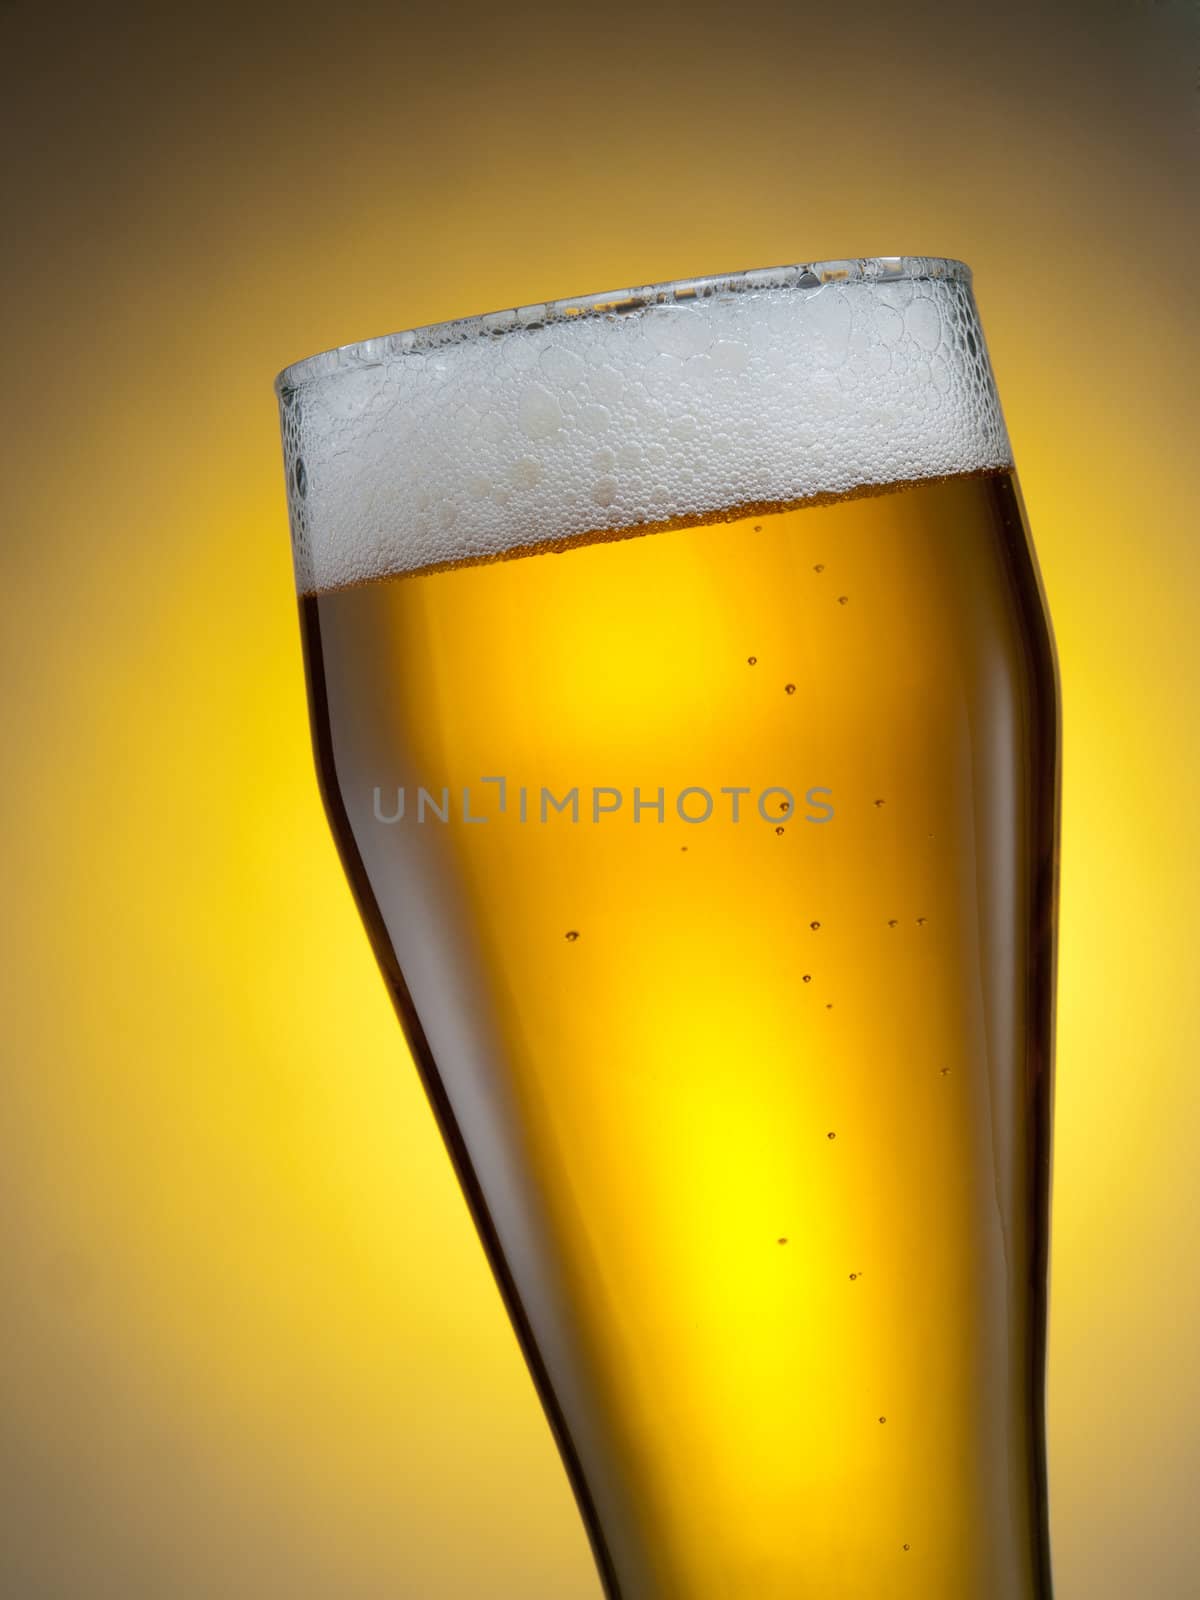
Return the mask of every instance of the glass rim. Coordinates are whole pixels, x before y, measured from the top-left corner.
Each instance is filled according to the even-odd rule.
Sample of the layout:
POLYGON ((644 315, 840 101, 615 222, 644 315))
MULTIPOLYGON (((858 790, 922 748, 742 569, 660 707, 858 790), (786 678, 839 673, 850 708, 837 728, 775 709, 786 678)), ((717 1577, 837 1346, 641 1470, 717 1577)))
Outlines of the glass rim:
POLYGON ((761 289, 816 289, 832 283, 938 280, 972 283, 971 269, 960 259, 922 256, 881 256, 825 260, 666 281, 637 288, 626 288, 562 298, 425 325, 330 348, 283 367, 273 384, 277 396, 341 372, 376 367, 406 354, 431 350, 479 337, 501 337, 510 332, 572 322, 582 317, 618 316, 656 305, 680 304, 761 289))

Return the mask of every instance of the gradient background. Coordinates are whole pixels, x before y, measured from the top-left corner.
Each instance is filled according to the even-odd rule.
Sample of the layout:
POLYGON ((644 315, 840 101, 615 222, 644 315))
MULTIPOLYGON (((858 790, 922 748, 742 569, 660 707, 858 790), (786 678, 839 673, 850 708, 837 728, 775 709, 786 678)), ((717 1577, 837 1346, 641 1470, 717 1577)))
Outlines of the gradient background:
POLYGON ((1200 565, 1184 451, 1195 411, 1197 12, 1192 4, 844 4, 578 10, 534 5, 91 7, 11 2, 0 8, 0 98, 4 119, 2 582, 3 1077, 0 1081, 0 1591, 16 1600, 598 1600, 598 1586, 556 1455, 345 888, 312 778, 271 379, 281 364, 335 343, 519 301, 779 261, 900 252, 958 255, 971 263, 1058 631, 1067 726, 1050 1419, 1058 1600, 1185 1596, 1200 1588, 1194 1494, 1200 1433, 1197 1189, 1200 875, 1200 565))

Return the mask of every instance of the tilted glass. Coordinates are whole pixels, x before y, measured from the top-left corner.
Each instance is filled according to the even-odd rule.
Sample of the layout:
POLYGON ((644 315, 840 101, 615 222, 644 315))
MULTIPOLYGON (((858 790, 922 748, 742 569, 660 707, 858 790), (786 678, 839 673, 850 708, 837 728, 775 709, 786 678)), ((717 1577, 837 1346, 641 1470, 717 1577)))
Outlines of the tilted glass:
POLYGON ((277 382, 317 768, 326 808, 353 890, 574 1487, 606 1592, 616 1600, 880 1600, 1049 1600, 1043 1397, 1059 777, 1058 679, 1049 622, 967 267, 935 258, 899 257, 796 265, 551 302, 353 344, 287 367, 277 382))

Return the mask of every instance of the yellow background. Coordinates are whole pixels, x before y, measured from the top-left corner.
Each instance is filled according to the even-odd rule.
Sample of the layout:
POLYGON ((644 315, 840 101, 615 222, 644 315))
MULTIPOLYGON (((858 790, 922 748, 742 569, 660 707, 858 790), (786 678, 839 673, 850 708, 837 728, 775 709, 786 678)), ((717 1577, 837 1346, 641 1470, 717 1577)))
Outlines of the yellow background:
POLYGON ((1185 3, 955 5, 571 6, 87 7, 12 0, 0 10, 0 98, 4 114, 2 783, 4 1071, 0 1084, 0 1591, 16 1600, 596 1600, 598 1587, 560 1468, 344 886, 312 779, 271 380, 282 363, 339 342, 520 301, 785 260, 896 252, 951 254, 971 263, 1053 611, 1065 683, 1066 759, 1050 1425, 1058 1600, 1182 1599, 1200 1585, 1192 1486, 1200 1427, 1197 1279, 1200 804, 1200 561, 1184 454, 1195 403, 1197 12, 1185 3))

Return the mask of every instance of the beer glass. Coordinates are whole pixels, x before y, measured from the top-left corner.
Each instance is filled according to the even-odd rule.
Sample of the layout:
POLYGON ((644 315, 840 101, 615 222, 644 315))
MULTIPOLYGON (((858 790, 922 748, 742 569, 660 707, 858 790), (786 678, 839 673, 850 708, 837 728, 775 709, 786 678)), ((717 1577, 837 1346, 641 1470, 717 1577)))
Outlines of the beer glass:
POLYGON ((563 300, 368 340, 290 366, 277 380, 317 773, 351 886, 572 1483, 610 1600, 1050 1600, 1043 1410, 1060 719, 1053 640, 967 267, 945 259, 899 257, 794 265, 563 300))

